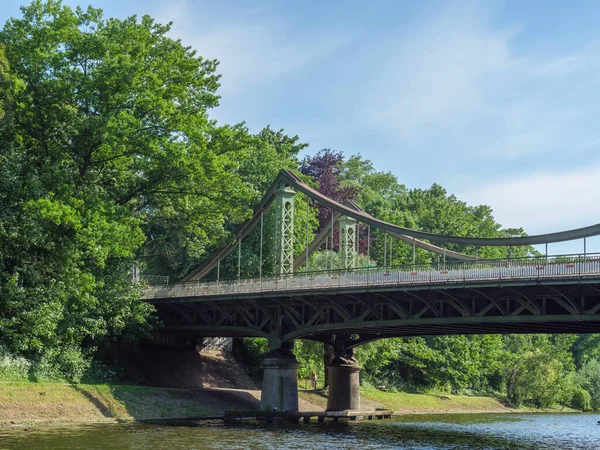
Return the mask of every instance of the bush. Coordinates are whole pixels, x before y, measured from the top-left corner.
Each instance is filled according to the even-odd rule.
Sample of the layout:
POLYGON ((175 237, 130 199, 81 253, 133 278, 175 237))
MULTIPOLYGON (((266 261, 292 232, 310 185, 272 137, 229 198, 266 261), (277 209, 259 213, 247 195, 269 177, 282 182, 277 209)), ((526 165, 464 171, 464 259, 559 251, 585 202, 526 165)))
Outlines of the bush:
POLYGON ((73 346, 67 346, 60 348, 53 348, 49 349, 36 361, 32 364, 29 377, 33 381, 66 381, 78 383, 91 366, 91 358, 84 355, 80 348, 73 346))
POLYGON ((89 356, 76 346, 66 346, 60 349, 56 348, 49 349, 35 360, 28 359, 20 355, 9 352, 6 348, 0 346, 0 380, 9 381, 25 381, 42 382, 65 381, 76 383, 83 381, 90 383, 105 383, 118 380, 119 376, 116 369, 108 367, 89 356))
POLYGON ((31 366, 31 362, 22 356, 12 354, 2 346, 0 346, 0 379, 7 381, 20 381, 27 380, 29 371, 31 366))
POLYGON ((600 409, 600 362, 595 359, 591 359, 584 364, 578 372, 576 378, 579 385, 591 395, 591 408, 595 410, 600 409))
POLYGON ((99 384, 114 383, 118 382, 124 378, 123 370, 120 367, 108 366, 95 359, 92 359, 88 368, 84 375, 81 377, 80 382, 88 384, 99 384))
POLYGON ((581 388, 577 388, 574 393, 571 406, 575 409, 579 409, 582 411, 588 411, 592 409, 591 403, 592 399, 590 393, 585 390, 581 388))
POLYGON ((237 338, 233 340, 233 348, 232 353, 234 357, 246 370, 248 374, 255 382, 260 383, 262 380, 262 362, 269 351, 268 346, 268 341, 264 338, 245 338, 237 339, 237 338))

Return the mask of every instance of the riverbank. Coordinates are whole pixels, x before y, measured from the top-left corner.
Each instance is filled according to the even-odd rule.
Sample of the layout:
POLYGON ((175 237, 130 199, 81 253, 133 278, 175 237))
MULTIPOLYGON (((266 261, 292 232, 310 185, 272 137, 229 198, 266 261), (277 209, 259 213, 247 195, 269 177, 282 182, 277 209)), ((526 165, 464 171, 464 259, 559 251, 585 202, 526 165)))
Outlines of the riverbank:
POLYGON ((98 385, 46 383, 8 382, 0 384, 0 425, 54 423, 118 422, 151 419, 210 416, 221 416, 226 409, 256 409, 259 401, 256 396, 244 390, 228 389, 183 389, 118 385, 98 385))
MULTIPOLYGON (((384 409, 391 409, 397 414, 449 413, 478 413, 482 412, 491 413, 523 412, 523 410, 508 407, 496 399, 489 397, 466 396, 446 394, 442 395, 430 394, 416 394, 400 392, 395 393, 369 390, 361 392, 361 408, 365 410, 384 409)), ((299 391, 300 398, 318 406, 322 409, 326 408, 327 400, 326 396, 320 392, 306 391, 299 391)))
MULTIPOLYGON (((259 409, 261 391, 253 389, 183 389, 119 385, 93 385, 58 383, 2 382, 0 386, 0 426, 28 424, 82 423, 139 421, 157 419, 204 417, 220 417, 225 410, 246 410, 259 409)), ((394 410, 398 414, 455 413, 503 413, 537 411, 509 408, 494 398, 451 395, 395 393, 376 391, 363 391, 361 395, 362 410, 371 410, 379 408, 394 410)), ((327 398, 321 391, 300 390, 300 411, 322 411, 326 408, 327 398)))

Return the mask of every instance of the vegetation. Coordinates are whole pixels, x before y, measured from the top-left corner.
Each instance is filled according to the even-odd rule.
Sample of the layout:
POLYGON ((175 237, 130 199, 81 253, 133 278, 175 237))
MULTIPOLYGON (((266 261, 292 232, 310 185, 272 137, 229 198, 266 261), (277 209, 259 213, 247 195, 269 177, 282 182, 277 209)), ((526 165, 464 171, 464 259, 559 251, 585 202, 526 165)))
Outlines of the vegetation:
POLYGON ((254 406, 257 400, 241 402, 234 397, 218 396, 213 393, 194 390, 174 389, 153 387, 97 384, 93 385, 84 384, 30 383, 11 383, 0 383, 0 402, 3 406, 0 412, 0 425, 7 423, 57 422, 112 421, 122 421, 169 418, 178 418, 222 415, 224 409, 254 406))
MULTIPOLYGON (((56 0, 35 0, 0 30, 0 378, 11 380, 86 380, 111 375, 97 361, 109 359, 114 347, 131 345, 158 325, 150 305, 139 300, 140 287, 130 281, 134 264, 145 273, 181 279, 219 247, 232 242, 236 227, 247 218, 280 169, 296 170, 308 183, 338 201, 353 200, 375 217, 404 226, 442 234, 497 237, 526 235, 522 229, 504 229, 494 220, 490 206, 469 206, 436 184, 428 189, 408 189, 391 172, 381 172, 359 154, 348 157, 327 149, 300 161, 298 155, 305 146, 299 139, 268 127, 253 135, 244 124, 226 125, 216 123, 208 113, 219 103, 218 61, 202 59, 195 51, 168 36, 170 25, 157 24, 151 17, 105 18, 100 9, 73 9, 56 0)), ((452 336, 386 340, 365 345, 358 350, 364 384, 412 392, 428 391, 498 395, 512 404, 542 407, 571 404, 581 409, 600 408, 600 372, 598 336, 495 336, 452 336)), ((384 235, 374 230, 369 244, 364 226, 360 231, 360 265, 412 263, 412 246, 394 240, 392 256, 384 255, 384 235)), ((296 254, 330 219, 331 212, 296 197, 296 254)), ((221 277, 256 277, 261 241, 258 228, 243 242, 241 268, 235 254, 221 264, 221 277)), ((328 350, 315 342, 297 341, 296 348, 302 378, 315 369, 323 381, 328 350)), ((447 248, 492 259, 535 255, 533 248, 479 248, 451 245, 447 248)), ((246 339, 238 345, 238 353, 259 378, 258 366, 266 350, 265 341, 246 339)), ((264 274, 273 270, 273 214, 265 215, 264 274)), ((311 260, 312 269, 326 268, 332 254, 319 251, 311 260)), ((417 264, 439 262, 438 256, 417 249, 417 264)))
MULTIPOLYGON (((377 408, 388 409, 398 413, 402 413, 471 412, 479 411, 498 412, 512 411, 508 407, 494 398, 473 396, 455 395, 444 393, 434 393, 426 394, 399 392, 387 392, 367 388, 361 390, 361 404, 368 405, 365 409, 373 410, 377 408)), ((300 398, 325 409, 327 405, 327 397, 319 392, 300 390, 299 394, 300 398)))
MULTIPOLYGON (((231 240, 231 231, 251 213, 251 209, 280 169, 297 167, 296 155, 303 146, 296 139, 268 128, 253 136, 244 125, 219 126, 208 117, 208 110, 218 105, 216 61, 205 60, 188 47, 168 37, 169 26, 157 24, 150 18, 105 19, 98 8, 72 9, 55 0, 37 1, 22 9, 22 17, 10 19, 0 31, 0 149, 0 344, 8 351, 31 360, 36 368, 46 359, 57 367, 85 366, 93 355, 109 352, 116 345, 127 345, 150 331, 155 324, 152 306, 139 300, 139 287, 131 283, 131 267, 136 263, 147 273, 182 277, 212 249, 231 240)), ((244 248, 244 276, 255 262, 244 248)), ((233 273, 231 261, 224 261, 224 274, 233 273)), ((77 379, 81 373, 62 372, 64 378, 77 379)))
MULTIPOLYGON (((363 386, 384 386, 388 391, 429 392, 495 396, 514 406, 527 406, 546 409, 556 405, 585 409, 599 409, 600 365, 597 361, 599 349, 598 335, 483 335, 479 336, 446 336, 388 339, 363 345, 357 349, 357 357, 362 366, 361 379, 363 386)), ((306 158, 300 167, 306 174, 316 177, 321 191, 340 201, 347 199, 355 200, 370 214, 401 225, 439 233, 480 236, 512 236, 525 235, 522 229, 503 229, 494 220, 489 206, 470 207, 436 185, 428 190, 410 190, 400 184, 392 173, 377 172, 370 163, 357 156, 345 159, 341 153, 324 150, 315 156, 306 158)), ((304 378, 313 370, 326 382, 323 360, 323 345, 308 341, 296 341, 295 354, 300 362, 299 377, 304 378)), ((257 365, 266 351, 266 343, 256 339, 244 339, 244 348, 252 355, 249 366, 257 365)), ((412 247, 401 242, 394 242, 393 265, 412 262, 412 247)), ((374 233, 369 252, 373 263, 381 265, 384 259, 382 237, 374 233)), ((505 258, 509 256, 507 248, 480 248, 480 257, 505 258)), ((419 264, 435 263, 437 256, 419 249, 416 257, 419 264)), ((531 248, 513 249, 513 257, 535 255, 531 248)), ((322 227, 331 219, 327 209, 317 215, 322 227)), ((326 259, 322 252, 312 259, 313 267, 319 267, 319 261, 326 259)), ((475 249, 455 246, 454 250, 473 254, 475 249)), ((366 252, 366 234, 362 232, 361 251, 366 252)))

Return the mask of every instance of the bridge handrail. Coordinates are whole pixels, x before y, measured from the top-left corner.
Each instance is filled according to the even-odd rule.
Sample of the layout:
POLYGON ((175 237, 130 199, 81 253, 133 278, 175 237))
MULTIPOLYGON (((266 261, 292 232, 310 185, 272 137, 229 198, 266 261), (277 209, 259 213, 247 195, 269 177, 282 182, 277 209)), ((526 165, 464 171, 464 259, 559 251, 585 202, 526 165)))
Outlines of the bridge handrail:
POLYGON ((408 264, 390 267, 357 268, 331 271, 303 272, 285 276, 266 276, 259 278, 224 280, 205 282, 193 281, 167 285, 155 285, 144 292, 144 299, 176 297, 228 295, 234 293, 245 293, 336 288, 358 286, 404 285, 430 283, 443 283, 513 279, 537 279, 546 277, 580 277, 586 275, 600 274, 600 254, 578 254, 528 258, 441 263, 430 265, 416 265, 408 264))

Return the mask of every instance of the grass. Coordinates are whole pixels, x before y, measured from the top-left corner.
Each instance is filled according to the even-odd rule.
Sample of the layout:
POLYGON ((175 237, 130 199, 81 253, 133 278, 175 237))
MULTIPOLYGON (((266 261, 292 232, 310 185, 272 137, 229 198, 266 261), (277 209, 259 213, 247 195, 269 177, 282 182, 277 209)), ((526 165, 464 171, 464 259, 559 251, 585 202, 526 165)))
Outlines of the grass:
MULTIPOLYGON (((137 386, 97 384, 93 385, 43 382, 0 382, 0 426, 10 424, 103 422, 212 416, 221 416, 225 410, 255 410, 259 408, 256 392, 221 390, 192 390, 137 386)), ((460 396, 445 394, 425 394, 395 393, 364 389, 361 393, 362 410, 373 410, 377 408, 390 409, 400 413, 458 413, 481 412, 540 411, 528 409, 510 409, 492 397, 460 396)), ((327 396, 321 391, 299 390, 300 399, 311 402, 304 410, 326 410, 327 396)))
MULTIPOLYGON (((390 409, 402 413, 466 412, 505 412, 513 410, 507 407, 497 400, 490 397, 461 396, 446 394, 439 395, 435 394, 416 394, 399 392, 395 393, 372 390, 361 390, 361 403, 364 410, 377 408, 390 409)), ((320 391, 299 391, 300 398, 323 408, 327 406, 327 397, 320 391)))
POLYGON ((368 400, 381 404, 383 408, 390 409, 399 412, 464 412, 487 411, 508 411, 511 410, 496 399, 489 397, 466 396, 452 395, 419 394, 403 393, 394 393, 378 391, 369 391, 363 393, 363 397, 368 400))
POLYGON ((235 399, 224 397, 211 392, 138 386, 112 385, 96 385, 53 383, 5 382, 0 384, 0 424, 45 422, 126 421, 137 419, 175 418, 187 417, 212 416, 222 414, 224 409, 239 407, 235 399))

